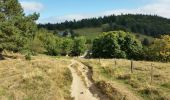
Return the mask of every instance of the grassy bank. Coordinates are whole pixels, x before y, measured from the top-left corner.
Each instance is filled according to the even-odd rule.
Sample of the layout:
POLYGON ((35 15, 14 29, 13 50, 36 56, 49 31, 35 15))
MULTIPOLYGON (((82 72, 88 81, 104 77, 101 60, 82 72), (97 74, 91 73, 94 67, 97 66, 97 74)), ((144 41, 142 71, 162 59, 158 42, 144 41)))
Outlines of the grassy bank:
POLYGON ((84 59, 79 59, 81 62, 93 70, 93 78, 99 88, 101 88, 101 91, 106 94, 112 99, 122 100, 122 98, 126 100, 131 100, 135 98, 139 99, 152 100, 169 100, 170 98, 170 71, 170 63, 147 62, 143 61, 133 61, 133 74, 131 71, 131 61, 127 60, 118 59, 114 60, 109 59, 111 60, 101 59, 100 61, 97 59, 86 60, 84 59), (153 67, 150 66, 152 65, 153 67))
POLYGON ((0 100, 71 100, 70 94, 71 82, 72 80, 71 73, 67 67, 71 62, 67 60, 57 59, 57 60, 53 58, 44 56, 36 56, 38 57, 33 57, 31 61, 27 61, 21 58, 13 59, 11 59, 0 61, 0 100))

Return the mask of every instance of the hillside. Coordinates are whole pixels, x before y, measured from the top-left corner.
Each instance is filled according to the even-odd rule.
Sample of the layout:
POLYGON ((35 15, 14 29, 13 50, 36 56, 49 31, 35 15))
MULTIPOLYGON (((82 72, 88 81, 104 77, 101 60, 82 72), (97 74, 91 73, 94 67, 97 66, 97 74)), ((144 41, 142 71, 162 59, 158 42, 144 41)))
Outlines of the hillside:
MULTIPOLYGON (((86 28, 90 28, 101 27, 102 31, 110 31, 121 30, 135 33, 139 33, 145 35, 149 35, 153 37, 158 37, 161 35, 166 34, 170 34, 170 19, 165 18, 154 15, 133 15, 130 14, 126 15, 120 15, 116 16, 114 15, 101 17, 95 18, 84 19, 77 21, 66 21, 62 23, 50 24, 51 23, 45 24, 39 24, 39 28, 46 28, 46 29, 55 31, 58 30, 62 31, 68 29, 72 30, 77 29, 86 28), (106 24, 108 25, 105 25, 106 24)), ((90 34, 88 32, 88 30, 86 34, 90 34)))
MULTIPOLYGON (((84 36, 88 39, 86 40, 92 40, 96 38, 98 35, 99 37, 99 34, 103 32, 102 29, 102 27, 96 27, 94 28, 84 28, 74 29, 74 32, 80 35, 80 36, 84 36)), ((133 33, 140 41, 144 41, 142 40, 147 39, 151 42, 155 39, 151 36, 141 34, 137 33, 133 33)))

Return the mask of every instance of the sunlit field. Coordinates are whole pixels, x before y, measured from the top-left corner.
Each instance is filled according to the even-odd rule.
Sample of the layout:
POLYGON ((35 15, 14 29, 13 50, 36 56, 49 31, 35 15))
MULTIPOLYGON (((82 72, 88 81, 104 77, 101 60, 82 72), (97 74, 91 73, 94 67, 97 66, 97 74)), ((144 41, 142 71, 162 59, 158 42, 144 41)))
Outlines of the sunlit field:
POLYGON ((87 66, 92 69, 93 74, 93 78, 96 83, 103 93, 106 93, 110 98, 114 99, 118 99, 125 98, 131 100, 135 98, 149 100, 169 100, 170 98, 170 63, 149 62, 145 61, 133 61, 133 68, 131 72, 131 62, 130 60, 116 59, 100 59, 102 60, 96 59, 92 59, 88 60, 84 59, 79 59, 79 61, 80 61, 87 66))
POLYGON ((68 60, 56 59, 45 56, 36 56, 38 57, 33 57, 31 61, 27 61, 21 58, 4 60, 5 61, 0 61, 0 100, 71 100, 70 94, 70 90, 72 79, 71 74, 68 68, 66 67, 71 63, 68 60))

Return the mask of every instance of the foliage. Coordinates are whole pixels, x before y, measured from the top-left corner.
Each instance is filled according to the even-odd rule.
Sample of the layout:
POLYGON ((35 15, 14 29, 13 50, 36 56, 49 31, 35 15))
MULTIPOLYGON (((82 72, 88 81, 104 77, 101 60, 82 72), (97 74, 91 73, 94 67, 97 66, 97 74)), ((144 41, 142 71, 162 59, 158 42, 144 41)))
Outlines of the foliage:
POLYGON ((121 31, 113 31, 109 32, 105 32, 103 33, 97 38, 93 41, 92 52, 93 57, 111 58, 128 58, 132 59, 133 58, 137 59, 139 56, 139 55, 142 51, 142 46, 140 42, 135 38, 135 36, 129 33, 128 33, 121 31))
POLYGON ((37 30, 37 26, 35 22, 35 20, 37 20, 39 16, 40 15, 35 13, 32 15, 25 16, 23 12, 23 10, 18 0, 1 0, 0 7, 0 38, 1 36, 0 43, 0 47, 3 51, 5 49, 10 50, 16 52, 23 50, 26 47, 24 47, 29 41, 34 39, 35 31, 37 30))
POLYGON ((26 61, 27 60, 31 60, 31 53, 27 53, 25 56, 26 61))
POLYGON ((71 55, 74 56, 78 56, 83 53, 84 53, 86 47, 85 43, 86 45, 86 39, 83 37, 76 37, 73 41, 73 46, 71 50, 71 55))
POLYGON ((61 55, 64 55, 65 56, 71 53, 71 51, 73 44, 73 40, 68 38, 64 38, 62 39, 61 48, 61 55))
POLYGON ((150 43, 148 39, 146 38, 144 38, 144 40, 142 42, 143 45, 148 46, 150 45, 150 43))
POLYGON ((82 37, 73 37, 75 38, 67 37, 59 37, 48 31, 44 29, 39 29, 36 33, 35 37, 33 41, 30 41, 30 43, 27 47, 31 50, 38 53, 42 53, 46 52, 46 54, 54 56, 61 55, 65 56, 67 55, 78 56, 82 53, 84 52, 85 44, 86 42, 84 38, 82 37))
POLYGON ((165 35, 163 36, 159 39, 156 39, 152 45, 150 47, 148 56, 149 55, 150 55, 150 59, 156 60, 159 61, 170 61, 170 36, 169 35, 165 35))
POLYGON ((47 51, 47 54, 52 55, 54 56, 59 55, 60 49, 59 50, 60 44, 60 40, 57 36, 56 38, 52 33, 50 35, 49 33, 47 37, 46 37, 44 46, 47 51))

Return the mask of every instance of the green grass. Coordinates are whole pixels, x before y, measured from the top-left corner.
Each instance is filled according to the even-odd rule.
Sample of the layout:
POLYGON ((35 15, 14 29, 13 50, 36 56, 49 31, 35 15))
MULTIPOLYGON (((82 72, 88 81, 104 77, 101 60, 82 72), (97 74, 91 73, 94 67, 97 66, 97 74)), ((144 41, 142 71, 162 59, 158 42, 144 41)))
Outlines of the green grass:
MULTIPOLYGON (((98 27, 94 28, 82 28, 74 30, 75 32, 82 36, 84 36, 88 39, 93 40, 94 39, 99 35, 100 35, 101 32, 102 34, 102 27, 98 27)), ((141 41, 145 40, 143 39, 146 38, 151 42, 155 39, 154 38, 150 36, 145 35, 137 33, 134 33, 135 36, 141 41)))
POLYGON ((101 32, 102 34, 102 28, 98 27, 96 28, 83 28, 74 30, 75 32, 82 36, 84 36, 88 39, 94 40, 92 39, 96 38, 101 32))
MULTIPOLYGON (((170 100, 170 72, 170 63, 148 62, 146 61, 134 61, 134 73, 131 73, 130 65, 130 61, 128 60, 118 59, 114 60, 108 59, 102 59, 100 63, 99 60, 95 59, 89 59, 91 60, 85 59, 77 59, 80 61, 91 68, 93 72, 93 78, 95 82, 97 82, 101 83, 101 89, 106 91, 103 91, 108 94, 110 94, 109 91, 111 91, 115 90, 117 94, 122 95, 127 95, 126 100, 132 100, 131 96, 132 97, 136 97, 140 99, 149 100, 170 100), (151 63, 154 65, 153 74, 153 81, 151 85, 151 63), (109 89, 105 90, 102 86, 106 86, 104 85, 108 86, 109 89), (116 67, 115 65, 115 60, 117 63, 116 67)), ((113 99, 117 99, 115 98, 113 97, 113 99)))

